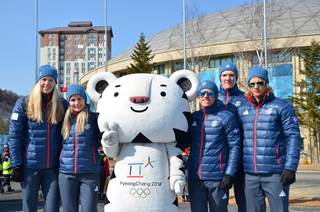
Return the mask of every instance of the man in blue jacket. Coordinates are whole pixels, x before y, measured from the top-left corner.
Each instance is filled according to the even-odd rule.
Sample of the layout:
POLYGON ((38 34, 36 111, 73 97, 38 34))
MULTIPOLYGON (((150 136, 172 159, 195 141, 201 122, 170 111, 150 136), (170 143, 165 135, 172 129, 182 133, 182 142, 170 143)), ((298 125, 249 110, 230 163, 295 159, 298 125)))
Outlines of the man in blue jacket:
POLYGON ((241 105, 238 110, 243 128, 243 162, 245 177, 246 206, 248 211, 253 212, 257 212, 264 211, 264 197, 268 197, 271 212, 279 211, 284 212, 288 211, 289 185, 295 182, 295 176, 300 156, 300 150, 301 140, 298 121, 293 108, 287 101, 275 97, 269 85, 268 72, 264 68, 257 66, 249 70, 248 75, 248 83, 249 91, 246 96, 247 102, 241 105))
MULTIPOLYGON (((238 70, 236 66, 232 63, 228 62, 221 65, 219 71, 219 75, 221 83, 219 94, 218 98, 224 103, 225 109, 231 112, 238 118, 238 108, 242 103, 246 101, 244 94, 244 92, 239 89, 237 84, 238 74, 238 70)), ((242 149, 241 151, 238 171, 234 180, 234 192, 236 201, 238 208, 238 212, 246 212, 245 200, 244 183, 244 176, 242 164, 242 149)), ((241 140, 241 149, 242 147, 242 138, 241 140)))
POLYGON ((205 81, 201 83, 199 91, 199 98, 202 109, 193 113, 192 118, 190 153, 188 161, 188 181, 191 209, 191 211, 208 211, 207 207, 209 202, 210 211, 216 211, 223 212, 227 210, 229 192, 228 191, 232 185, 232 179, 237 171, 237 167, 239 158, 240 144, 240 134, 238 124, 236 119, 232 113, 224 109, 224 105, 221 101, 217 99, 218 95, 218 87, 211 81, 205 81))

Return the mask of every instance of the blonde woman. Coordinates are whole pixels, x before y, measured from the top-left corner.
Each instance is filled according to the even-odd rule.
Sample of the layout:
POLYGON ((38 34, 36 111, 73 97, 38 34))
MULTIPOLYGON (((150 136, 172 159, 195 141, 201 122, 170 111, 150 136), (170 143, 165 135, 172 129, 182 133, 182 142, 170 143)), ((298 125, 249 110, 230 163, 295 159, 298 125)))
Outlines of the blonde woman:
POLYGON ((61 132, 62 123, 65 111, 66 103, 60 96, 56 87, 57 79, 57 70, 53 67, 49 65, 44 65, 39 67, 38 79, 29 96, 19 98, 15 105, 11 116, 8 140, 13 171, 12 179, 21 183, 23 203, 23 212, 37 212, 38 192, 41 186, 45 201, 44 210, 52 212, 59 211, 59 202, 60 200, 58 186, 58 177, 59 155, 61 148, 62 139, 61 132))
POLYGON ((80 85, 70 85, 67 94, 67 99, 69 103, 69 107, 66 113, 63 124, 62 135, 64 139, 60 158, 59 185, 63 210, 66 212, 77 212, 79 209, 79 202, 81 202, 81 210, 94 212, 97 211, 97 200, 99 180, 99 171, 100 157, 98 151, 101 139, 99 129, 97 123, 97 114, 90 111, 86 102, 87 98, 84 88, 80 85))

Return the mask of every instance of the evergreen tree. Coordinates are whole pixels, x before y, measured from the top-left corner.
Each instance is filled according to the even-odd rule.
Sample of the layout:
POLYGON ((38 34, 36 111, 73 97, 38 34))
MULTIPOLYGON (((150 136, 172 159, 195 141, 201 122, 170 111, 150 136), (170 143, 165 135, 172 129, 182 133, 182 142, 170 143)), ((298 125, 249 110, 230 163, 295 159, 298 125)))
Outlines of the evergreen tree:
MULTIPOLYGON (((317 149, 317 154, 316 158, 319 163, 319 153, 320 131, 320 42, 312 41, 310 46, 303 50, 301 56, 304 61, 305 69, 299 71, 306 77, 300 81, 296 82, 295 85, 300 88, 300 93, 291 98, 296 107, 296 112, 298 117, 301 124, 309 129, 309 133, 317 149)), ((312 151, 311 153, 311 159, 313 159, 312 151)))
POLYGON ((0 117, 0 134, 7 134, 8 132, 8 127, 5 121, 0 117))
POLYGON ((150 73, 153 71, 153 67, 152 60, 154 56, 151 55, 152 50, 150 48, 149 43, 145 41, 145 37, 143 33, 141 33, 139 39, 139 40, 135 47, 131 56, 130 56, 134 63, 132 63, 126 68, 128 68, 128 72, 126 73, 150 73))

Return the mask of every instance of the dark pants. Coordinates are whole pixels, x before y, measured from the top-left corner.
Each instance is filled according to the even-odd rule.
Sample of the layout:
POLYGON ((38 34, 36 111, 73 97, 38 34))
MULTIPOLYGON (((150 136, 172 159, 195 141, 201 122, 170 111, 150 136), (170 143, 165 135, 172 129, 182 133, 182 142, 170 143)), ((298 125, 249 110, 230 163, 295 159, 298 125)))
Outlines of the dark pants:
POLYGON ((191 209, 192 212, 207 212, 208 210, 208 202, 209 204, 210 212, 227 212, 227 208, 229 195, 229 191, 221 190, 219 188, 220 181, 209 181, 193 180, 189 180, 188 183, 189 194, 191 209))
POLYGON ((7 191, 10 191, 11 189, 10 179, 10 175, 3 175, 4 180, 3 180, 1 188, 4 189, 5 187, 6 185, 7 187, 7 191))
POLYGON ((58 212, 59 210, 60 198, 58 185, 58 181, 57 170, 49 169, 39 170, 35 170, 26 168, 24 171, 24 178, 21 183, 23 203, 23 212, 36 212, 38 204, 38 194, 40 187, 44 196, 44 211, 49 212, 58 212))
POLYGON ((97 212, 97 198, 98 192, 99 174, 78 174, 76 175, 59 173, 59 185, 63 210, 65 212, 79 212, 79 201, 81 204, 81 211, 86 212, 88 211, 93 212, 97 212))
POLYGON ((284 186, 280 181, 280 174, 265 174, 255 175, 245 174, 245 183, 246 203, 247 211, 254 212, 265 212, 265 205, 264 198, 267 197, 270 207, 271 212, 288 212, 288 208, 289 204, 288 200, 289 198, 289 186, 284 186))
POLYGON ((237 173, 237 175, 234 181, 233 187, 234 191, 235 198, 238 209, 238 212, 246 212, 246 204, 245 191, 244 174, 242 171, 241 173, 237 173))

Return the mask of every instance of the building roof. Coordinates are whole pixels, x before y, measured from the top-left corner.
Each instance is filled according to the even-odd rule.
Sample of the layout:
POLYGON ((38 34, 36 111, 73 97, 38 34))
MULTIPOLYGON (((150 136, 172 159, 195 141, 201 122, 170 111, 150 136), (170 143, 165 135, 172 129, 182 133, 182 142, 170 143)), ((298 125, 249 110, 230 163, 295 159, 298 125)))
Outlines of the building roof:
MULTIPOLYGON (((59 33, 85 33, 90 31, 103 32, 105 31, 105 26, 92 26, 92 22, 88 21, 73 21, 75 22, 70 22, 68 25, 68 27, 59 27, 51 28, 39 31, 40 34, 59 33)), ((113 37, 112 28, 109 26, 107 26, 107 30, 109 31, 110 29, 111 33, 111 37, 113 37)))
MULTIPOLYGON (((263 13, 262 4, 246 4, 236 8, 196 18, 187 22, 187 48, 204 46, 223 43, 243 41, 261 38, 263 31, 263 13)), ((319 0, 271 0, 267 5, 267 26, 268 38, 291 37, 305 35, 320 34, 320 5, 319 0)), ((154 54, 169 51, 178 50, 183 48, 182 31, 182 24, 175 27, 162 31, 147 39, 154 54)), ((127 50, 111 59, 108 63, 124 60, 129 58, 132 52, 133 48, 127 50)))

